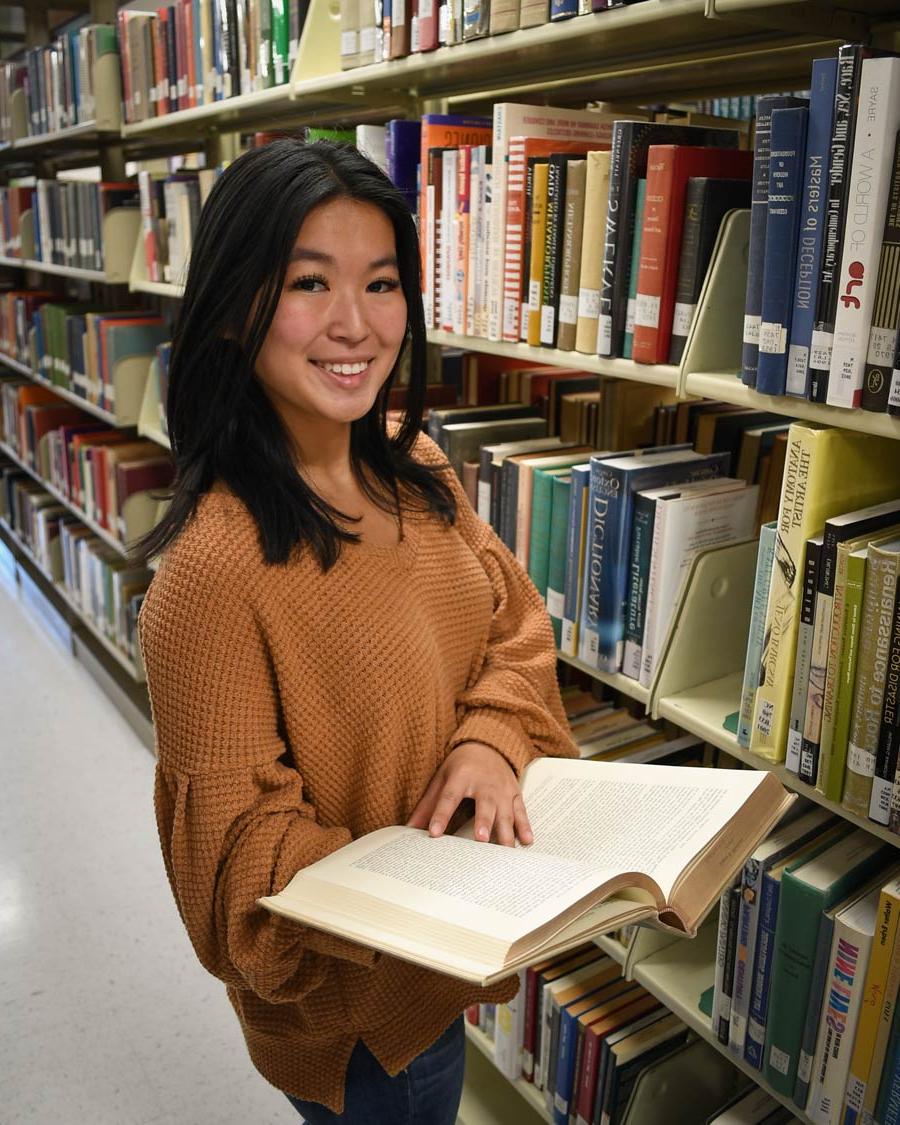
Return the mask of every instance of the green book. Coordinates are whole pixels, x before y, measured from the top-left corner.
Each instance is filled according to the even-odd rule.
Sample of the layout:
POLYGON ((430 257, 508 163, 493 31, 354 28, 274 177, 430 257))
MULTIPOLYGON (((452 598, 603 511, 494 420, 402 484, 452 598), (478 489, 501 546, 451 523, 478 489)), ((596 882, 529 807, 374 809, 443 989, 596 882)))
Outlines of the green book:
POLYGON ((782 882, 770 983, 770 997, 763 1063, 765 1077, 779 1093, 790 1098, 793 1093, 822 914, 896 856, 895 849, 862 829, 856 829, 811 859, 803 859, 787 868, 782 882))
POLYGON ((571 472, 567 467, 552 469, 535 469, 533 474, 532 495, 532 510, 528 570, 529 576, 541 595, 546 601, 549 577, 552 507, 552 489, 554 477, 571 472))
POLYGON ((325 140, 337 142, 348 142, 355 145, 356 139, 356 133, 355 129, 338 129, 322 127, 307 127, 305 137, 307 143, 312 143, 318 140, 325 140))
POLYGON ((634 229, 631 256, 628 297, 625 331, 623 339, 623 358, 632 359, 633 334, 643 225, 646 191, 646 178, 642 178, 637 181, 637 187, 634 218, 634 229))
POLYGON ((287 83, 290 77, 289 68, 289 17, 287 0, 271 0, 272 71, 275 85, 281 85, 287 83))
POLYGON ((546 603, 554 632, 557 649, 561 645, 566 568, 569 507, 572 481, 571 471, 553 478, 551 492, 551 507, 549 549, 548 580, 546 595, 546 603))

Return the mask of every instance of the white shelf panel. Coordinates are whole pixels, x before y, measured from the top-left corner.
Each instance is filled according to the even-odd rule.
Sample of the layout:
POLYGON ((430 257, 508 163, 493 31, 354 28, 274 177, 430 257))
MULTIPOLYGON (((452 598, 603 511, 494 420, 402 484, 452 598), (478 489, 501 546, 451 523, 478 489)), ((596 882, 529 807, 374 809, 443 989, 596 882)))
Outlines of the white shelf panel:
POLYGON ((178 299, 183 296, 185 287, 179 284, 132 279, 129 283, 129 289, 133 292, 141 292, 159 296, 178 299))
POLYGON ((738 745, 736 737, 723 727, 725 717, 739 710, 743 676, 740 672, 727 676, 660 700, 657 708, 659 717, 667 719, 758 770, 774 773, 785 787, 828 809, 848 821, 896 847, 900 847, 900 837, 886 827, 851 813, 840 804, 830 800, 812 786, 800 781, 797 775, 787 770, 783 763, 773 763, 738 745))
POLYGON ((136 683, 144 683, 146 678, 142 668, 138 667, 133 660, 106 636, 87 615, 83 613, 78 604, 63 584, 54 580, 50 574, 44 569, 29 547, 4 519, 0 518, 0 527, 15 544, 28 561, 54 589, 58 595, 66 604, 72 612, 116 662, 121 666, 136 683))
POLYGON ((620 673, 612 674, 601 671, 588 665, 576 658, 557 650, 557 658, 565 663, 586 673, 604 684, 629 696, 646 706, 650 699, 650 690, 631 678, 620 673))
POLYGON ((25 376, 31 379, 35 374, 29 366, 3 352, 0 352, 0 363, 25 376))
POLYGON ((131 124, 123 124, 121 131, 122 137, 126 139, 165 133, 174 135, 195 133, 199 126, 211 125, 223 130, 230 125, 236 130, 252 121, 262 121, 268 116, 277 116, 296 108, 293 103, 293 95, 289 83, 263 90, 244 94, 188 109, 178 111, 131 124))
POLYGON ((487 340, 481 337, 471 337, 432 329, 426 334, 430 343, 438 345, 462 348, 473 351, 507 357, 513 360, 534 362, 592 372, 608 376, 673 388, 678 387, 679 367, 667 365, 641 365, 625 359, 603 357, 576 352, 540 347, 531 347, 526 344, 487 340))
POLYGON ((17 464, 47 491, 51 495, 67 508, 107 544, 123 556, 127 557, 128 549, 107 530, 102 527, 85 513, 82 509, 37 473, 8 445, 0 440, 0 450, 17 464))
POLYGON ((139 435, 153 441, 167 449, 171 449, 170 438, 160 430, 151 426, 139 422, 138 429, 139 435))
POLYGON ((861 409, 850 410, 813 403, 807 400, 790 396, 769 396, 761 394, 743 384, 739 376, 727 374, 696 373, 685 376, 683 394, 714 399, 744 407, 777 412, 790 416, 874 435, 900 439, 900 416, 869 412, 861 409))
POLYGON ((114 415, 101 407, 90 402, 66 388, 60 387, 22 363, 0 352, 0 363, 10 367, 27 377, 32 381, 46 387, 62 398, 78 406, 87 412, 115 427, 121 426, 114 415))

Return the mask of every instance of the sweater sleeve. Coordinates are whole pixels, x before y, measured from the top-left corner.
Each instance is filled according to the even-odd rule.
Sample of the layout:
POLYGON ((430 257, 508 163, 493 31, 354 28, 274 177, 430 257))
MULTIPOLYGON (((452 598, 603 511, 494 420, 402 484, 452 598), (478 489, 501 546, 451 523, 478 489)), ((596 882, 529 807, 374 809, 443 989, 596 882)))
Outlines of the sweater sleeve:
POLYGON ((519 777, 530 761, 539 755, 577 758, 580 751, 572 739, 563 707, 556 674, 556 647, 552 626, 542 598, 523 567, 490 526, 477 516, 456 474, 437 445, 423 433, 416 446, 416 456, 429 463, 448 466, 444 478, 453 491, 457 506, 456 528, 480 562, 492 585, 494 609, 489 634, 480 657, 478 675, 457 700, 460 721, 446 751, 472 739, 486 744, 501 752, 519 777))
POLYGON ((271 1003, 301 1000, 341 969, 337 959, 371 967, 379 956, 362 946, 315 931, 274 915, 257 905, 258 897, 279 892, 298 870, 351 841, 349 829, 317 824, 316 811, 304 797, 304 782, 280 733, 278 699, 264 637, 259 629, 248 591, 252 586, 228 551, 183 549, 180 541, 172 547, 146 597, 140 618, 140 637, 154 719, 158 757, 154 804, 165 865, 176 903, 198 957, 206 969, 232 987, 250 990, 271 1003))

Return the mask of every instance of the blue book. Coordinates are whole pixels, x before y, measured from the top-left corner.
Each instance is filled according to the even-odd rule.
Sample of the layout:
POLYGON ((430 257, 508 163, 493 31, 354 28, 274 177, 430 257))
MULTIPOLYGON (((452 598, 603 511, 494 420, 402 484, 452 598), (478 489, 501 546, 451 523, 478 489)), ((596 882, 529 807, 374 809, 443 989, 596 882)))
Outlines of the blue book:
POLYGON ((785 394, 808 398, 810 388, 809 355, 814 324, 822 256, 825 206, 830 167, 832 126, 837 72, 837 58, 815 59, 812 65, 811 94, 804 171, 804 193, 801 203, 792 315, 790 329, 785 394))
MULTIPOLYGON (((192 13, 194 33, 193 42, 193 47, 195 63, 195 73, 196 79, 194 93, 197 105, 204 104, 205 100, 205 94, 202 52, 202 30, 201 0, 192 0, 192 13)), ((269 34, 271 38, 271 10, 269 6, 269 34)), ((270 45, 269 50, 269 61, 270 75, 272 65, 270 45)))
POLYGON ((738 745, 749 749, 754 700, 759 681, 768 597, 773 562, 777 528, 777 520, 761 526, 760 533, 758 556, 742 691, 741 704, 737 733, 738 745))
POLYGON ((895 1006, 890 1035, 881 1074, 881 1080, 876 1107, 875 1119, 882 1125, 896 1125, 900 1120, 900 1017, 898 1017, 898 1006, 895 1006))
POLYGON ((755 388, 757 376, 759 334, 761 315, 765 237, 768 213, 769 171, 771 116, 774 109, 799 105, 799 99, 789 96, 773 95, 758 99, 757 107, 749 243, 749 254, 742 351, 742 382, 755 388))
POLYGON ((556 21, 566 19, 578 15, 578 0, 551 0, 550 11, 550 21, 556 21))
POLYGON ((799 226, 802 176, 809 108, 799 106, 773 110, 771 121, 769 177, 769 197, 767 217, 757 372, 757 390, 762 394, 783 395, 786 388, 787 346, 790 323, 799 226))
POLYGON ((38 195, 36 190, 31 193, 31 209, 33 222, 34 242, 34 252, 35 260, 42 260, 41 247, 41 231, 39 215, 38 195))
POLYGON ((656 508, 656 497, 642 493, 636 496, 634 506, 628 592, 626 608, 623 662, 622 672, 637 681, 640 677, 644 624, 647 591, 652 553, 652 545, 656 508))
POLYGON ((662 449, 652 449, 625 456, 592 458, 587 537, 580 624, 579 657, 592 667, 612 674, 620 670, 624 650, 624 630, 634 494, 639 490, 727 475, 730 456, 727 452, 705 456, 693 452, 689 446, 675 446, 662 449))
POLYGON ((781 880, 784 864, 763 874, 760 898, 757 937, 753 965, 749 1012, 744 1048, 744 1057, 748 1064, 757 1070, 762 1070, 769 1003, 769 985, 775 946, 775 938, 780 900, 781 880))
POLYGON ((577 625, 580 617, 579 598, 581 587, 579 580, 580 561, 583 555, 582 544, 583 512, 589 495, 590 463, 573 467, 571 471, 571 487, 566 549, 566 571, 561 650, 570 655, 577 655, 577 625))
POLYGON ((392 119, 386 123, 385 142, 385 152, 388 174, 392 182, 403 194, 413 213, 417 208, 417 173, 420 159, 421 125, 419 121, 392 119))

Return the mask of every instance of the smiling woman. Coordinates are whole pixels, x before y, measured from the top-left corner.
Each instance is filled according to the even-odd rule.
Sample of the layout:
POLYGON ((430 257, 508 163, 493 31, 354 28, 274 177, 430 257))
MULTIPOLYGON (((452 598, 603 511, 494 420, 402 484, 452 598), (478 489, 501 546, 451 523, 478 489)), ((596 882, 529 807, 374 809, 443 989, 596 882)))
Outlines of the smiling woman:
POLYGON ((415 224, 400 194, 378 169, 350 146, 282 140, 243 155, 220 176, 201 215, 170 366, 168 417, 177 472, 168 512, 143 547, 163 557, 141 609, 140 637, 157 738, 156 813, 166 870, 182 918, 201 963, 226 984, 254 1063, 312 1125, 454 1125, 463 1079, 462 1013, 471 1003, 508 1001, 516 992, 515 976, 484 989, 272 916, 257 900, 281 891, 297 871, 369 832, 398 823, 440 837, 466 801, 475 803, 475 838, 507 846, 533 841, 518 779, 537 755, 576 756, 556 683, 554 635, 542 599, 510 552, 476 515, 445 456, 421 431, 425 378, 425 341, 415 224), (386 425, 386 401, 404 348, 411 368, 407 411, 399 425, 386 425))

